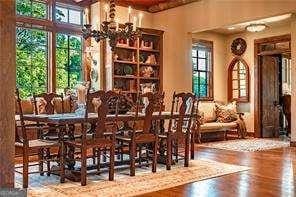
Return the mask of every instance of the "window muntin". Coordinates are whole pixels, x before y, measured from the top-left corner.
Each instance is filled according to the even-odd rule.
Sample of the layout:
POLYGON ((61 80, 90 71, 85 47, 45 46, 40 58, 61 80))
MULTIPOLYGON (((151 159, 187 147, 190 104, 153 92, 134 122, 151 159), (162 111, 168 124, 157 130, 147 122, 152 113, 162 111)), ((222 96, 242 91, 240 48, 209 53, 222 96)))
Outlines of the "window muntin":
POLYGON ((61 6, 56 6, 55 15, 55 20, 58 22, 62 23, 66 23, 74 25, 82 26, 83 16, 83 10, 78 9, 74 9, 61 6))
POLYGON ((16 36, 17 40, 16 49, 16 66, 17 80, 16 82, 20 90, 21 97, 25 98, 29 97, 33 94, 39 93, 47 91, 47 82, 48 60, 48 32, 40 30, 22 28, 18 27, 16 30, 16 36))
POLYGON ((29 17, 41 19, 47 19, 48 17, 48 5, 46 1, 38 0, 16 0, 16 11, 17 15, 29 17))
POLYGON ((235 58, 231 63, 229 67, 229 100, 233 101, 234 100, 240 102, 248 102, 249 100, 249 69, 245 61, 239 58, 235 58))
POLYGON ((78 36, 71 35, 59 33, 57 34, 56 63, 56 80, 57 78, 56 91, 61 94, 67 88, 74 88, 78 81, 80 81, 82 77, 82 37, 78 36))
POLYGON ((212 42, 208 41, 199 41, 195 43, 194 43, 192 47, 192 54, 193 76, 193 93, 201 99, 207 100, 211 100, 213 97, 213 88, 212 83, 213 79, 213 65, 212 61, 213 53, 213 47, 212 42))

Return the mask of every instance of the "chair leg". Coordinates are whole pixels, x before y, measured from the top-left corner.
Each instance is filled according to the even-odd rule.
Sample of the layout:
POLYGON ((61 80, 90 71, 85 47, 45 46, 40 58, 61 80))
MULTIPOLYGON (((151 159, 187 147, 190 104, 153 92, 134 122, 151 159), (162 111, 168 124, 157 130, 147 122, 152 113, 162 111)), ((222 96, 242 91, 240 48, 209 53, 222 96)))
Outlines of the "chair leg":
POLYGON ((139 164, 141 167, 142 154, 141 155, 142 151, 142 146, 144 145, 140 144, 139 147, 139 164))
POLYGON ((136 148, 136 144, 133 142, 131 142, 130 145, 130 176, 135 176, 135 160, 136 148))
POLYGON ((45 175, 44 174, 43 164, 44 156, 44 149, 42 148, 43 149, 39 149, 38 157, 39 163, 39 171, 41 176, 45 175))
POLYGON ((50 153, 50 148, 47 148, 46 151, 46 156, 47 162, 46 160, 47 166, 47 176, 50 176, 51 172, 50 165, 51 154, 50 153))
POLYGON ((87 168, 86 164, 87 160, 87 149, 85 148, 81 148, 81 186, 85 186, 86 184, 86 175, 87 171, 86 167, 87 168))
POLYGON ((114 165, 115 149, 114 144, 110 149, 110 159, 109 174, 109 181, 113 181, 114 179, 114 165))
POLYGON ((99 147, 96 152, 97 152, 97 169, 98 175, 100 173, 100 169, 101 157, 101 150, 99 147))
POLYGON ((96 163, 95 161, 95 157, 96 149, 95 148, 92 149, 92 153, 93 157, 92 155, 93 165, 97 164, 96 163))
POLYGON ((65 151, 64 144, 62 143, 60 147, 59 162, 60 160, 60 182, 63 183, 65 182, 65 161, 64 163, 65 153, 64 155, 65 151))
POLYGON ((179 139, 175 140, 175 158, 177 164, 178 162, 178 140, 179 139))
POLYGON ((103 162, 107 162, 106 153, 107 155, 106 151, 106 148, 104 148, 103 153, 103 162))
POLYGON ((23 188, 28 188, 28 175, 29 161, 28 150, 23 149, 23 188))
POLYGON ((189 143, 190 139, 189 135, 191 134, 187 133, 186 132, 185 141, 185 159, 184 166, 187 167, 189 166, 189 150, 190 142, 189 143))
POLYGON ((153 155, 152 171, 154 174, 156 171, 157 161, 157 157, 158 143, 157 142, 158 140, 154 142, 153 155))
POLYGON ((166 157, 167 161, 166 162, 166 168, 167 170, 171 170, 172 155, 172 142, 168 137, 167 142, 167 151, 166 155, 167 153, 166 157))
POLYGON ((195 139, 195 135, 192 131, 191 136, 191 140, 190 151, 191 159, 194 160, 194 153, 195 139))

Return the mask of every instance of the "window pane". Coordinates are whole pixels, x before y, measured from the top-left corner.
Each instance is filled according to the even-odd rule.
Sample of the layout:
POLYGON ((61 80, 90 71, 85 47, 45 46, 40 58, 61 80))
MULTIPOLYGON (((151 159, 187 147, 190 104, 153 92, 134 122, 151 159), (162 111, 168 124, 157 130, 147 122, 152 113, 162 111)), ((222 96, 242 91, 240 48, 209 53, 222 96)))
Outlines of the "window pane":
POLYGON ((200 87, 199 96, 202 97, 207 97, 207 86, 205 85, 201 85, 200 87))
POLYGON ((198 57, 202 58, 206 58, 206 51, 202 50, 199 50, 198 53, 198 57))
POLYGON ((240 84, 241 86, 245 86, 246 85, 246 81, 244 80, 240 80, 240 84))
POLYGON ((240 90, 240 96, 244 97, 245 95, 246 97, 246 90, 240 90))
POLYGON ((193 70, 197 70, 197 58, 193 58, 192 60, 193 70))
POLYGON ((57 34, 57 39, 56 37, 57 41, 57 47, 62 48, 68 48, 68 35, 64 34, 57 34))
POLYGON ((245 79, 246 77, 246 75, 244 74, 240 74, 240 79, 245 79))
POLYGON ((238 81, 236 80, 235 79, 232 83, 233 90, 234 89, 238 89, 238 81))
POLYGON ((204 85, 207 84, 206 76, 206 72, 200 72, 200 84, 204 85))
POLYGON ((32 16, 38 18, 46 19, 47 17, 47 5, 43 3, 39 2, 33 2, 32 5, 32 16))
POLYGON ((30 0, 17 0, 16 3, 16 10, 18 15, 27 16, 31 16, 32 11, 31 2, 30 0))
POLYGON ((70 38, 70 49, 74 49, 81 50, 81 37, 77 36, 70 36, 69 40, 70 38))
POLYGON ((233 98, 236 98, 234 99, 239 98, 238 91, 239 90, 233 90, 233 98))
POLYGON ((198 59, 198 69, 201 70, 206 70, 206 60, 204 59, 198 59))
POLYGON ((68 52, 70 52, 66 49, 63 49, 57 48, 56 52, 56 56, 57 60, 56 64, 58 68, 67 68, 68 66, 68 52))
POLYGON ((197 57, 197 51, 198 50, 194 49, 192 51, 192 57, 197 57))
POLYGON ((81 68, 81 53, 80 51, 76 51, 70 50, 70 61, 69 70, 79 70, 80 72, 81 68))
POLYGON ((81 25, 81 11, 71 10, 69 10, 69 23, 80 25, 81 25))
POLYGON ((63 67, 65 68, 57 68, 57 85, 58 85, 56 89, 57 89, 57 92, 63 93, 65 88, 69 87, 68 86, 68 74, 67 67, 63 67))
POLYGON ((232 79, 237 79, 238 78, 237 71, 232 71, 232 79))
POLYGON ((47 82, 47 59, 48 47, 47 45, 48 33, 44 31, 27 29, 21 28, 17 28, 16 33, 17 40, 16 53, 16 64, 17 66, 16 71, 17 77, 16 82, 20 90, 21 97, 26 98, 30 96, 34 93, 46 92, 47 82))
POLYGON ((56 20, 60 22, 64 22, 67 23, 68 21, 68 10, 65 8, 60 7, 56 6, 56 20))

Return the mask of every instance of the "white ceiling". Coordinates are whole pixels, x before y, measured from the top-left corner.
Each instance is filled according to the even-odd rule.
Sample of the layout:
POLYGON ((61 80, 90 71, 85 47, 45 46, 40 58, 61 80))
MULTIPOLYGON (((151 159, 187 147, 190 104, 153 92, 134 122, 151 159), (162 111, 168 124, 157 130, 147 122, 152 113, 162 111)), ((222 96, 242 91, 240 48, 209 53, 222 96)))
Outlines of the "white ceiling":
POLYGON ((257 20, 247 22, 243 23, 236 24, 229 26, 219 28, 211 30, 211 32, 213 32, 228 35, 234 34, 241 33, 246 31, 245 28, 247 25, 254 24, 266 24, 268 27, 269 28, 286 25, 290 24, 292 14, 284 14, 286 15, 282 15, 268 18, 257 20))

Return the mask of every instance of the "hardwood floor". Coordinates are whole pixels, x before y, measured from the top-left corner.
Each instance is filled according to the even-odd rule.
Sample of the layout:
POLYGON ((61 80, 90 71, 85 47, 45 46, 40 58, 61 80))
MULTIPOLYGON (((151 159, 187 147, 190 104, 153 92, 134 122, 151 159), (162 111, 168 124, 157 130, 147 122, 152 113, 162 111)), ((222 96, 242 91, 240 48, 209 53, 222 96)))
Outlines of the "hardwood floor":
POLYGON ((259 152, 246 153, 230 151, 199 147, 195 146, 195 159, 209 159, 221 162, 247 166, 251 167, 251 170, 219 177, 212 179, 196 182, 168 189, 143 195, 143 196, 148 197, 179 196, 214 196, 228 196, 226 197, 235 196, 243 197, 250 196, 262 197, 266 196, 270 197, 275 196, 291 197, 296 196, 296 148, 291 147, 287 148, 277 149, 259 152))

